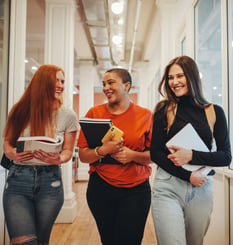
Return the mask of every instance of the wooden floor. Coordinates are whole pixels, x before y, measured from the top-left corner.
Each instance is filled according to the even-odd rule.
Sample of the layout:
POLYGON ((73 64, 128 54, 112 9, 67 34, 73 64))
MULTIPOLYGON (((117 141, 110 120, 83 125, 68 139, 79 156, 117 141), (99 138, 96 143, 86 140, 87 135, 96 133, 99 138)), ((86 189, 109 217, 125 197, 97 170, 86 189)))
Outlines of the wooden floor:
MULTIPOLYGON (((99 235, 96 226, 95 222, 88 208, 85 196, 87 185, 87 181, 80 181, 73 184, 73 190, 76 194, 77 198, 77 216, 75 220, 72 224, 55 224, 53 228, 50 240, 50 245, 101 245, 99 235)), ((148 220, 147 221, 143 240, 141 245, 157 245, 156 241, 153 223, 151 215, 151 212, 149 212, 148 220)))

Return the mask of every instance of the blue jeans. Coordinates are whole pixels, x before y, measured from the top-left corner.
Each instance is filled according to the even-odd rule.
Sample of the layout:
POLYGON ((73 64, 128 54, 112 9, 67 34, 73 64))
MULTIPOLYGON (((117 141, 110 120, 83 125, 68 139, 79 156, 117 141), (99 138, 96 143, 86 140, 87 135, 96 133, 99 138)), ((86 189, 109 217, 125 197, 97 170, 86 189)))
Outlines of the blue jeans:
POLYGON ((26 245, 48 244, 51 231, 55 220, 64 202, 63 187, 60 166, 55 165, 49 166, 27 166, 13 165, 10 169, 7 178, 3 195, 3 204, 6 224, 12 244, 28 244, 26 245), (23 238, 25 238, 23 243, 18 243, 24 239, 23 238))
POLYGON ((161 168, 159 168, 155 176, 152 192, 152 213, 158 245, 203 245, 203 240, 208 228, 213 207, 213 182, 212 177, 201 187, 192 186, 189 182, 184 181, 169 174, 161 168))

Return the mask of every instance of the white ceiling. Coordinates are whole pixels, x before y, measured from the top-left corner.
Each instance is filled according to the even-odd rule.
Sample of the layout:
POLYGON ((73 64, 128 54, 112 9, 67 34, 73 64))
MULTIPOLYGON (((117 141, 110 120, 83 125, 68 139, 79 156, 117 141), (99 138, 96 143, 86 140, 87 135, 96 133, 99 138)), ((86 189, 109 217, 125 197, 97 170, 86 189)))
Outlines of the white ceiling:
MULTIPOLYGON (((75 23, 75 42, 74 52, 75 58, 74 62, 75 76, 75 84, 78 85, 78 81, 79 65, 84 62, 90 62, 95 65, 101 79, 103 72, 114 66, 121 66, 130 70, 135 80, 137 79, 137 71, 140 66, 151 60, 151 50, 154 50, 154 42, 153 37, 160 32, 158 31, 153 23, 157 13, 156 0, 76 0, 75 23), (124 13, 120 16, 114 15, 111 10, 111 4, 115 1, 123 1, 124 5, 124 13), (120 48, 116 48, 112 43, 112 35, 117 32, 124 38, 120 48), (123 25, 118 22, 120 17, 123 19, 123 25)), ((27 32, 26 37, 27 41, 26 50, 27 59, 31 62, 26 65, 26 71, 27 79, 30 79, 32 74, 31 69, 32 64, 38 65, 43 64, 44 56, 45 13, 45 0, 27 0, 27 7, 28 11, 27 16, 27 32)), ((134 87, 138 86, 136 80, 134 87)))

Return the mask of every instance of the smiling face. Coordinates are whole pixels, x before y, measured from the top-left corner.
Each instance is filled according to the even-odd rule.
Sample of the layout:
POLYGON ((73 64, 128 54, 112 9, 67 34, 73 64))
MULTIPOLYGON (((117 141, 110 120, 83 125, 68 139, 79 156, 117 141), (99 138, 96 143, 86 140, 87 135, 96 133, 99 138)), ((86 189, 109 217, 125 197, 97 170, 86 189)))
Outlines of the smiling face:
POLYGON ((183 70, 179 65, 175 64, 171 66, 169 71, 168 74, 168 83, 171 89, 175 95, 176 97, 185 96, 183 95, 188 95, 189 92, 187 84, 187 80, 186 78, 183 70))
POLYGON ((61 100, 64 89, 65 85, 64 87, 65 78, 63 73, 61 72, 63 71, 58 71, 56 74, 56 78, 57 82, 56 80, 55 91, 55 99, 57 100, 61 100))
POLYGON ((122 78, 115 72, 108 72, 104 74, 103 81, 103 91, 106 96, 108 100, 109 104, 118 104, 127 96, 128 98, 128 91, 130 87, 130 82, 123 83, 122 78))

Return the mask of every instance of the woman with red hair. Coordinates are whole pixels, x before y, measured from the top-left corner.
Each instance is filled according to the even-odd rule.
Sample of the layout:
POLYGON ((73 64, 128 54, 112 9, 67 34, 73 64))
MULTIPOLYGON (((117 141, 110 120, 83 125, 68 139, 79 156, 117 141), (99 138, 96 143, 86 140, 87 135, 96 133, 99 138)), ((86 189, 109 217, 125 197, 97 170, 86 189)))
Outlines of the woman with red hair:
POLYGON ((61 164, 70 160, 72 156, 78 127, 77 117, 74 111, 62 105, 62 97, 65 83, 64 72, 61 68, 54 65, 42 65, 35 73, 20 100, 14 105, 9 114, 4 132, 4 152, 9 159, 13 160, 14 164, 10 167, 4 190, 3 198, 3 202, 5 218, 8 231, 12 244, 49 244, 49 239, 53 224, 63 204, 64 198, 61 171, 61 164), (39 149, 35 151, 25 151, 17 154, 16 147, 17 139, 22 136, 46 136, 54 138, 63 137, 64 141, 61 152, 57 153, 46 152, 39 149), (43 165, 38 165, 35 159, 42 161, 43 165))

